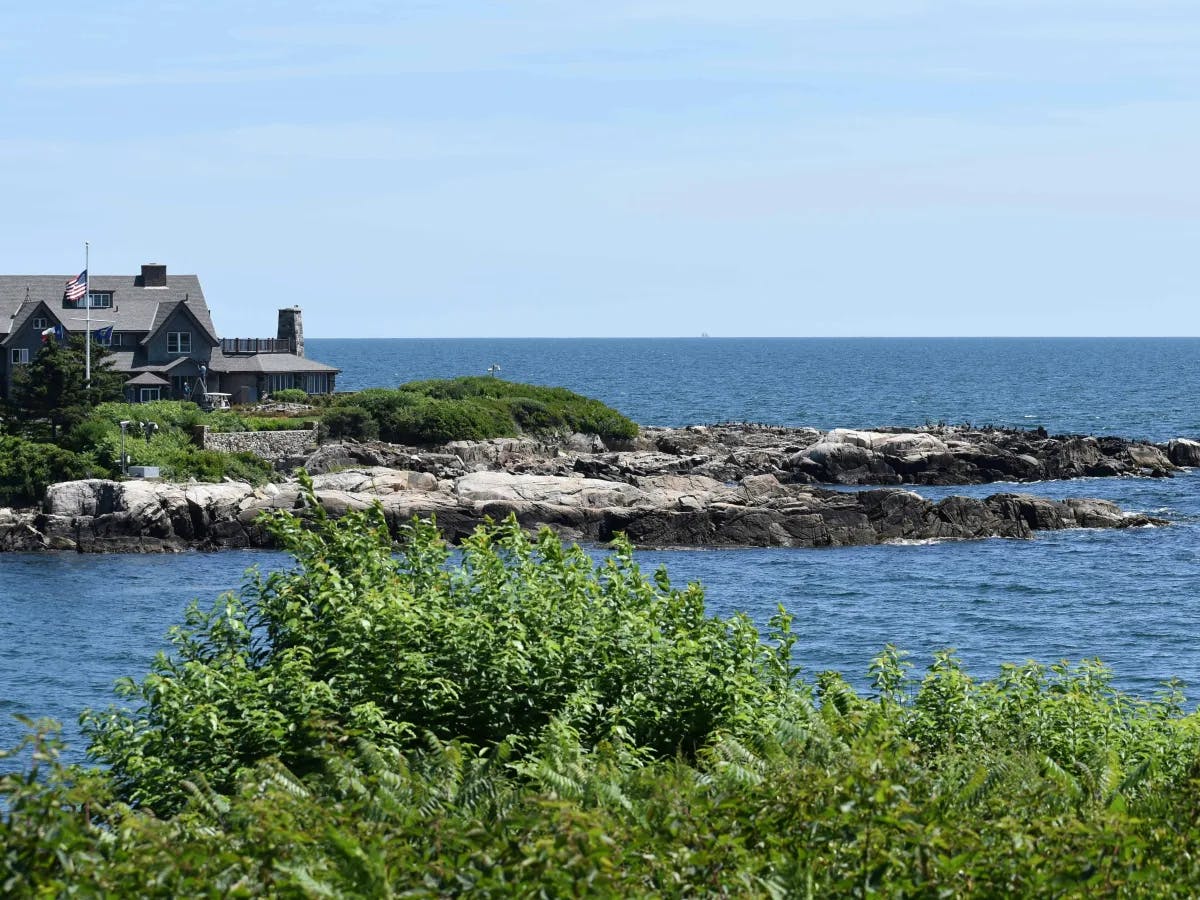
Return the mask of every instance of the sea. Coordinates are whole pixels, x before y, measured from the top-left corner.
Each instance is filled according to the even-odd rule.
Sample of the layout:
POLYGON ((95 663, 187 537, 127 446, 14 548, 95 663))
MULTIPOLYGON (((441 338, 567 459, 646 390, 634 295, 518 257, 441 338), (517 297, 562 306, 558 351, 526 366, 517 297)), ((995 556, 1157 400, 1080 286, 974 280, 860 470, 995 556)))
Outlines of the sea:
MULTIPOLYGON (((1140 697, 1153 698, 1172 678, 1181 681, 1192 708, 1200 695, 1200 472, 1186 471, 1170 479, 1129 478, 911 489, 930 497, 1018 490, 1050 497, 1099 496, 1170 521, 1168 528, 1040 533, 1035 539, 901 544, 837 549, 744 549, 641 551, 638 558, 647 573, 665 565, 674 584, 702 583, 711 615, 744 613, 763 626, 782 604, 794 617, 797 661, 809 676, 832 668, 866 691, 869 661, 889 642, 909 652, 917 675, 936 651, 952 647, 975 677, 990 677, 1006 662, 1099 659, 1112 668, 1115 686, 1140 697)), ((1200 339, 820 339, 703 337, 671 339, 308 339, 307 355, 342 368, 339 390, 398 385, 411 380, 489 373, 511 380, 563 386, 607 402, 641 424, 676 426, 733 421, 827 428, 969 422, 1164 441, 1174 437, 1200 438, 1200 339)), ((15 716, 60 720, 70 760, 86 758, 77 722, 82 710, 115 704, 112 683, 121 676, 142 677, 192 599, 211 605, 223 592, 240 590, 248 571, 288 568, 292 561, 279 552, 234 550, 161 556, 0 554, 0 748, 16 743, 26 728, 15 716)))

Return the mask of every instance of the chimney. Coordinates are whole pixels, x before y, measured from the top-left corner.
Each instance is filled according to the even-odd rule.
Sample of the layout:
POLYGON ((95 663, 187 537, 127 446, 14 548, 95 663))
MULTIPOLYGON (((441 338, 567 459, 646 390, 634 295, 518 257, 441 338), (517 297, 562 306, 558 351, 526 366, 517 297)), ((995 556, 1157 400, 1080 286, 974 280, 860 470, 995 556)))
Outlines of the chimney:
POLYGON ((290 341, 291 351, 294 355, 304 357, 304 343, 302 319, 302 312, 299 306, 288 308, 278 309, 278 321, 277 338, 282 341, 290 341))
POLYGON ((142 287, 149 288, 163 288, 167 287, 167 268, 165 264, 150 263, 141 265, 141 275, 142 287))

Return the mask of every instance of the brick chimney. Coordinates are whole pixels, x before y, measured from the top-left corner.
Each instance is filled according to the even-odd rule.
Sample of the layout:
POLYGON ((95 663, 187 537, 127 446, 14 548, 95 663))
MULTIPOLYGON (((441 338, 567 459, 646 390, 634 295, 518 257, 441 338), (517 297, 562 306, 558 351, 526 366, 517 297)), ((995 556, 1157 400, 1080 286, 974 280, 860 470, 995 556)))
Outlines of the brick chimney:
POLYGON ((301 307, 295 306, 290 308, 278 309, 278 318, 277 339, 291 342, 293 353, 297 356, 304 357, 304 343, 301 307))
POLYGON ((141 277, 142 287, 149 288, 163 288, 167 287, 167 268, 165 264, 150 263, 141 265, 141 277))

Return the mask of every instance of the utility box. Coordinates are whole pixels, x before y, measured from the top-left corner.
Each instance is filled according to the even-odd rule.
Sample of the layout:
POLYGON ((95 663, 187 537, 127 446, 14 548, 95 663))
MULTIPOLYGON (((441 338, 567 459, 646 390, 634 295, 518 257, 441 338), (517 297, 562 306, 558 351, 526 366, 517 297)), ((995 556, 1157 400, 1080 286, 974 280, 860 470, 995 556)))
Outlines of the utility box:
POLYGON ((129 466, 128 473, 131 477, 140 478, 158 478, 160 475, 160 468, 157 466, 129 466))

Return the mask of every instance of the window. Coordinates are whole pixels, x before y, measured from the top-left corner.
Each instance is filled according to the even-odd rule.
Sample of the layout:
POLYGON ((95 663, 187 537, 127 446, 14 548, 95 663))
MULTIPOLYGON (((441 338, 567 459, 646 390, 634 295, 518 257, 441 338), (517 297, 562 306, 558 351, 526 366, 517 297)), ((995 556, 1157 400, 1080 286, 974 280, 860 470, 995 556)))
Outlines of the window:
POLYGON ((48 327, 48 320, 44 317, 36 317, 32 319, 32 327, 38 330, 42 330, 48 327))
POLYGON ((189 376, 172 376, 172 396, 176 399, 190 399, 194 389, 193 384, 196 379, 189 376))
POLYGON ((109 346, 116 347, 122 346, 122 333, 113 332, 111 336, 111 340, 109 346))
POLYGON ((91 292, 88 296, 89 305, 93 308, 112 308, 113 304, 113 294, 110 290, 105 292, 91 292))
POLYGON ((310 394, 323 394, 328 392, 328 376, 323 372, 318 374, 309 374, 307 377, 307 383, 305 387, 306 392, 310 394))
POLYGON ((191 337, 190 332, 168 332, 167 337, 167 352, 173 354, 185 354, 191 352, 191 337))
POLYGON ((26 348, 13 348, 11 351, 11 360, 12 364, 27 364, 29 361, 29 350, 26 348))
POLYGON ((139 401, 143 403, 148 402, 159 401, 161 388, 157 387, 142 387, 139 393, 139 401))
POLYGON ((273 393, 278 391, 292 388, 294 385, 294 376, 290 374, 272 374, 267 376, 267 383, 266 388, 268 393, 273 393))

